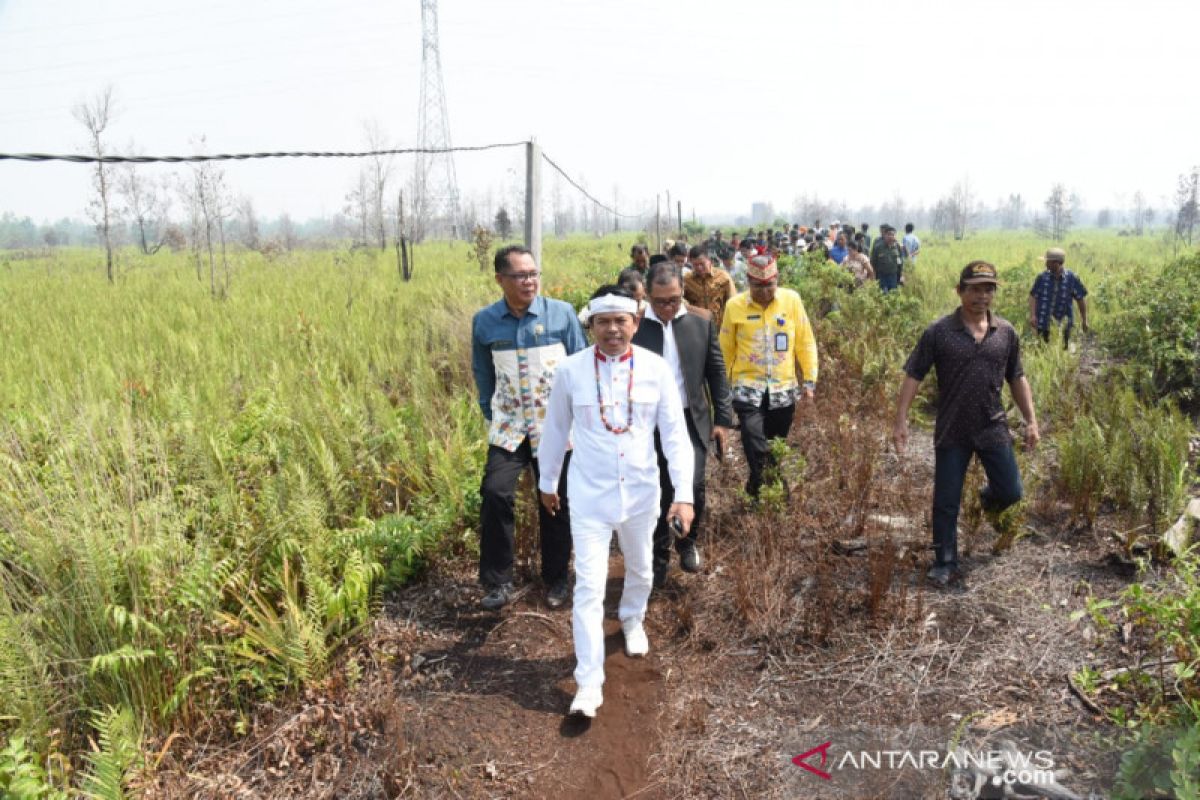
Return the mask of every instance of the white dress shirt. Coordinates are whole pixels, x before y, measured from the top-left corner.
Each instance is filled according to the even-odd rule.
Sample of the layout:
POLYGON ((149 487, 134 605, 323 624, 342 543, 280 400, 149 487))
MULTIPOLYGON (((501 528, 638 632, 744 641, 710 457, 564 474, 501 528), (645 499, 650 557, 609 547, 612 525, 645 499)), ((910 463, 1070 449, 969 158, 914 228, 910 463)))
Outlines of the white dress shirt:
POLYGON ((568 476, 568 496, 572 516, 579 515, 614 527, 637 515, 659 511, 660 487, 653 432, 658 428, 677 503, 692 503, 694 456, 674 375, 663 357, 633 345, 624 357, 608 357, 596 347, 571 355, 557 368, 542 431, 538 455, 540 474, 539 489, 547 494, 556 492, 568 441, 574 441, 574 450, 568 476), (629 430, 619 434, 605 428, 604 418, 613 429, 629 426, 629 430), (629 381, 631 368, 634 374, 631 393, 629 381))
MULTIPOLYGON (((645 314, 663 326, 663 351, 662 356, 671 368, 683 407, 686 409, 689 405, 676 342, 673 331, 669 323, 665 323, 658 317, 652 304, 648 304, 645 314)), ((681 302, 680 306, 671 321, 678 319, 688 313, 685 304, 681 302)))

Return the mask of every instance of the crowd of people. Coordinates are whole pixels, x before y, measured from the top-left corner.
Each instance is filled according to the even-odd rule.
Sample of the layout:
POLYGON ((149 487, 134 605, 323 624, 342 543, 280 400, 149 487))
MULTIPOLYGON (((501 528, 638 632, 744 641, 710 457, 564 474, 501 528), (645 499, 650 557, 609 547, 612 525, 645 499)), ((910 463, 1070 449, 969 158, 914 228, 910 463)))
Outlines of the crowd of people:
MULTIPOLYGON (((859 284, 876 279, 884 292, 897 289, 918 259, 921 244, 908 225, 903 240, 886 224, 873 241, 865 224, 858 230, 832 223, 828 230, 818 227, 723 238, 720 231, 698 246, 673 241, 661 255, 634 244, 630 263, 611 284, 599 287, 582 310, 539 294, 541 271, 529 249, 512 245, 495 254, 495 278, 503 297, 476 313, 472 326, 473 366, 482 411, 489 424, 487 461, 481 488, 480 563, 483 608, 497 611, 513 600, 514 496, 520 473, 531 467, 539 489, 540 571, 551 609, 571 603, 577 691, 569 712, 592 718, 604 699, 603 603, 613 532, 624 559, 625 577, 618 613, 628 657, 644 656, 650 647, 643 623, 651 593, 667 584, 673 550, 684 573, 700 571, 707 459, 726 457, 730 431, 737 427, 747 468, 746 495, 752 510, 773 462, 772 441, 786 438, 798 414, 817 402, 818 346, 800 294, 779 284, 778 255, 825 248, 827 257, 849 269, 859 284), (571 590, 570 562, 574 550, 575 583, 571 590)), ((999 512, 1021 499, 1022 487, 1000 392, 1007 382, 1024 420, 1026 446, 1034 447, 1040 439, 1032 394, 1022 368, 1019 336, 1013 326, 990 310, 1000 281, 994 264, 975 260, 963 268, 956 286, 960 306, 928 327, 906 362, 891 437, 902 454, 908 441, 908 412, 923 379, 932 368, 938 379, 932 531, 934 558, 926 577, 939 588, 961 580, 955 537, 965 474, 972 457, 980 459, 989 482, 979 494, 983 509, 999 512)), ((1087 330, 1086 288, 1054 247, 1030 293, 1030 326, 1048 341, 1051 323, 1060 323, 1066 344, 1073 322, 1073 300, 1087 330)))
POLYGON ((795 224, 785 230, 749 229, 744 233, 733 232, 726 241, 723 230, 714 230, 704 242, 690 249, 678 242, 669 242, 665 256, 652 257, 645 245, 635 245, 631 252, 631 268, 644 274, 652 258, 671 258, 684 267, 685 274, 696 266, 692 263, 702 253, 711 263, 720 263, 739 291, 747 289, 746 268, 751 257, 768 255, 777 260, 780 255, 798 256, 815 252, 848 270, 860 286, 869 280, 877 280, 884 291, 892 291, 902 284, 904 269, 912 270, 919 259, 921 244, 912 223, 906 224, 904 236, 899 239, 896 228, 888 224, 881 224, 878 237, 872 237, 868 222, 857 227, 834 220, 825 228, 818 222, 810 227, 795 224))

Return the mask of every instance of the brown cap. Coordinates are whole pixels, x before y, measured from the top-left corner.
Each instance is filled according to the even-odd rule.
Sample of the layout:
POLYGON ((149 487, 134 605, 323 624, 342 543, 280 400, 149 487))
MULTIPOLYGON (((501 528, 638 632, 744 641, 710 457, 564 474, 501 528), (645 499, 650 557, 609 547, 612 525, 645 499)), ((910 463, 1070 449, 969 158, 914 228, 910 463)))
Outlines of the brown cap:
POLYGON ((775 260, 767 256, 757 256, 750 259, 747 268, 747 276, 755 280, 766 282, 778 276, 778 268, 775 260))
POLYGON ((994 265, 983 261, 977 261, 969 264, 962 270, 960 277, 960 285, 968 285, 989 283, 999 285, 997 271, 994 265))
POLYGON ((1055 247, 1047 250, 1043 258, 1044 261, 1056 261, 1064 264, 1066 259, 1066 254, 1064 250, 1060 248, 1055 247))

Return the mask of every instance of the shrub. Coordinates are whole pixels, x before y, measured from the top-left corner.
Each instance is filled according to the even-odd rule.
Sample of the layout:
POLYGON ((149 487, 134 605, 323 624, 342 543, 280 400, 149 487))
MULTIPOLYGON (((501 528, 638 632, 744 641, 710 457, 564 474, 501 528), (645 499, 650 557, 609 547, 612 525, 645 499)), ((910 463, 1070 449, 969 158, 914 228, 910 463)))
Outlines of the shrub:
POLYGON ((1200 401, 1200 254, 1194 254, 1172 262, 1150 280, 1130 282, 1120 311, 1106 328, 1109 334, 1109 346, 1113 353, 1130 361, 1153 396, 1172 396, 1186 406, 1193 407, 1200 401))

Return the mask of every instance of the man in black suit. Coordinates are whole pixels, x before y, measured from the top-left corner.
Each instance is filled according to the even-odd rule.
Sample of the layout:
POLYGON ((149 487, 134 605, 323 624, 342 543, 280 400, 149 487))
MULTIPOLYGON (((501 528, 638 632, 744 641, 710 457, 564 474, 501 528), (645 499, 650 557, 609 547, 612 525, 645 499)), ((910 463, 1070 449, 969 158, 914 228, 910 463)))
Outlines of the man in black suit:
MULTIPOLYGON (((647 276, 648 308, 631 342, 662 356, 672 368, 679 388, 695 459, 693 490, 695 516, 688 536, 675 542, 681 566, 686 572, 697 573, 702 565, 696 537, 704 508, 705 467, 710 439, 715 440, 719 455, 724 453, 728 432, 733 423, 732 401, 725 366, 716 331, 706 311, 687 308, 683 301, 683 278, 679 267, 670 261, 652 265, 647 276)), ((662 493, 661 514, 654 536, 653 566, 655 587, 663 587, 669 565, 672 534, 667 515, 674 493, 656 432, 662 493)))

